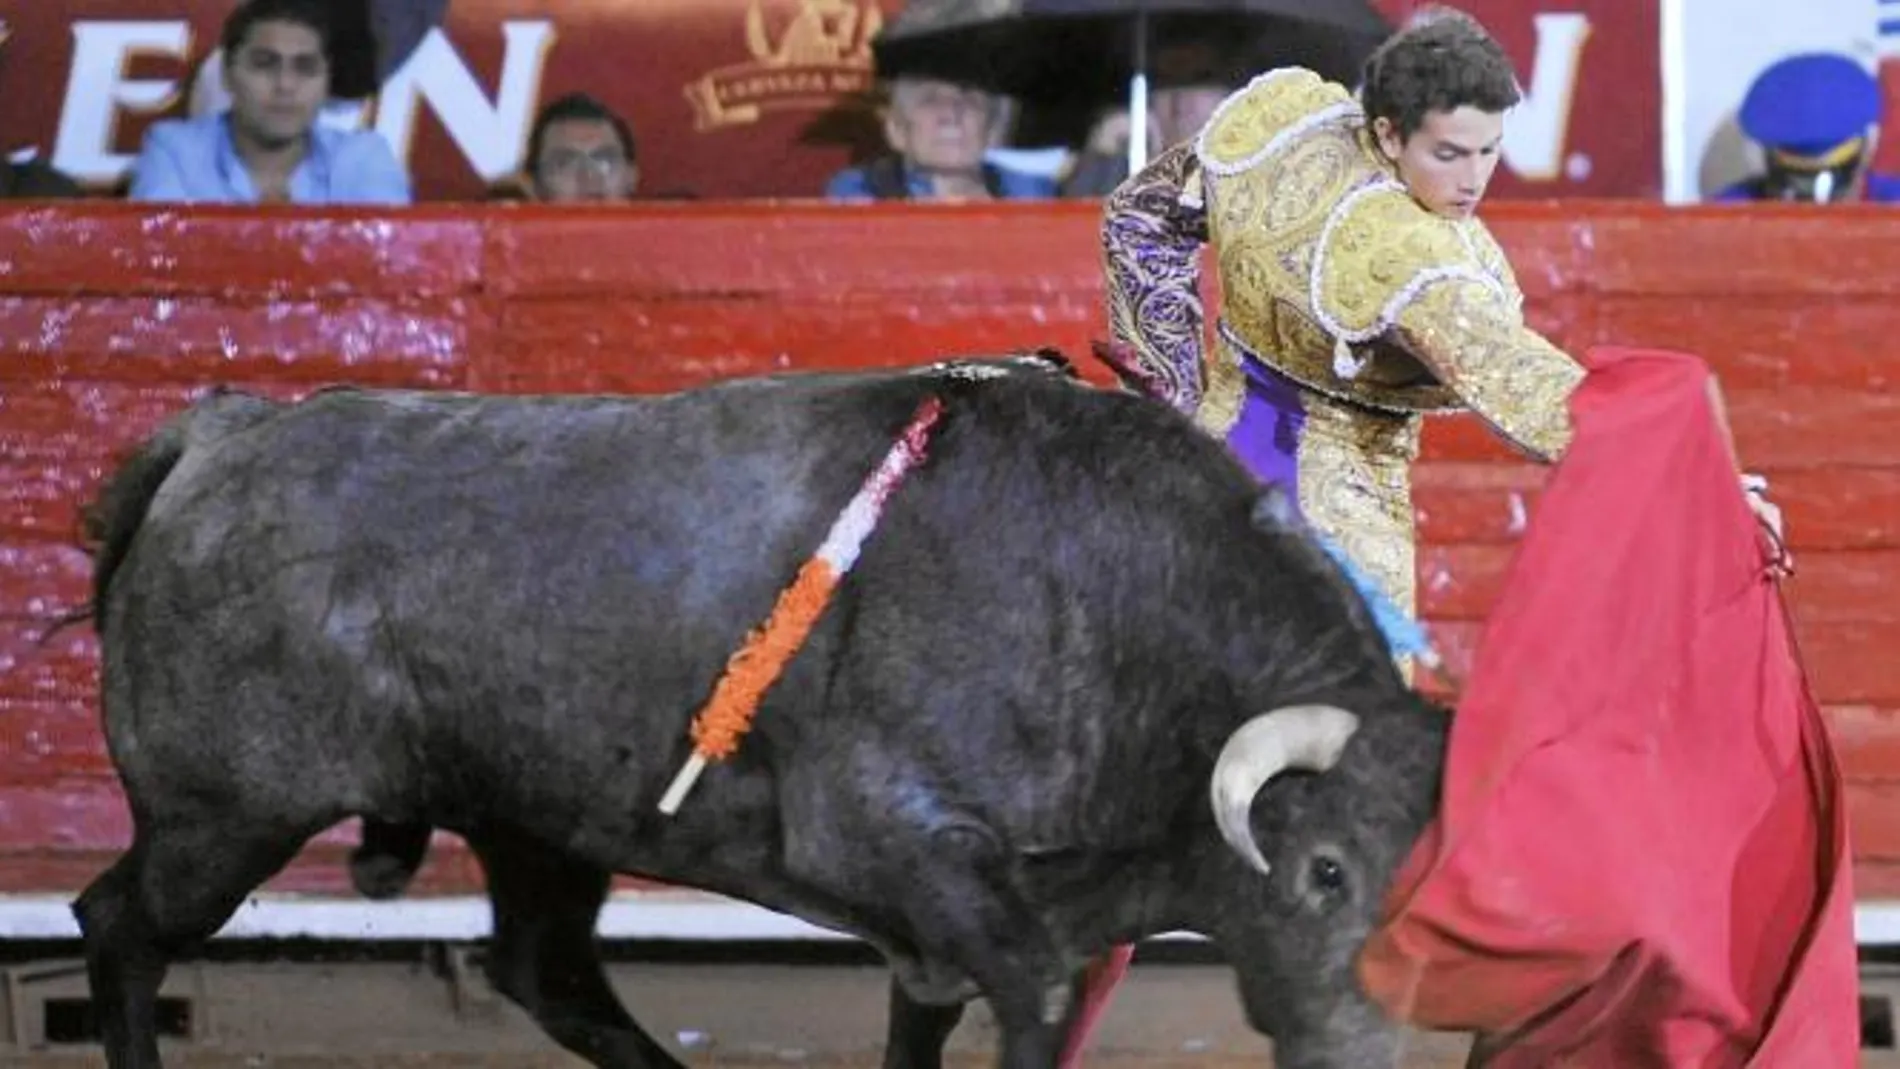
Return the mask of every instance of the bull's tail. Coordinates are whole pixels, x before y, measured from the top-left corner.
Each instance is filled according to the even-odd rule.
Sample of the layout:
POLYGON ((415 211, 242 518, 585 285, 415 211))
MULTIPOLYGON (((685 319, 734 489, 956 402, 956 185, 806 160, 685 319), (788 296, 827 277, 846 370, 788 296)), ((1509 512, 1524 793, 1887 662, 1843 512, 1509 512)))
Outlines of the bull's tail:
POLYGON ((105 633, 104 607, 114 574, 122 563, 159 490, 190 446, 207 441, 259 422, 278 408, 275 402, 219 387, 191 408, 163 425, 136 449, 109 478, 96 498, 83 509, 81 517, 83 545, 94 560, 93 594, 89 607, 65 618, 65 622, 91 618, 97 631, 105 633))
POLYGON ((112 475, 93 502, 82 512, 82 530, 86 546, 94 559, 93 596, 85 614, 94 619, 97 630, 104 631, 103 609, 111 581, 160 487, 183 455, 186 434, 182 421, 171 421, 149 438, 112 475))

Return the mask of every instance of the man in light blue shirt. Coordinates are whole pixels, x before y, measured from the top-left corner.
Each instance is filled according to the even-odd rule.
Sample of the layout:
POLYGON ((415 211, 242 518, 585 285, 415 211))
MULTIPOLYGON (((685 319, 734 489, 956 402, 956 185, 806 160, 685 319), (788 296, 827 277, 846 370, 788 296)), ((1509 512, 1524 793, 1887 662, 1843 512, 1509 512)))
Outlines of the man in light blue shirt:
POLYGON ((318 113, 330 94, 332 32, 322 0, 246 0, 225 24, 223 35, 223 80, 231 101, 228 111, 155 124, 148 131, 135 167, 130 195, 133 200, 230 203, 407 204, 411 199, 410 181, 385 140, 373 131, 346 131, 319 124, 318 113))

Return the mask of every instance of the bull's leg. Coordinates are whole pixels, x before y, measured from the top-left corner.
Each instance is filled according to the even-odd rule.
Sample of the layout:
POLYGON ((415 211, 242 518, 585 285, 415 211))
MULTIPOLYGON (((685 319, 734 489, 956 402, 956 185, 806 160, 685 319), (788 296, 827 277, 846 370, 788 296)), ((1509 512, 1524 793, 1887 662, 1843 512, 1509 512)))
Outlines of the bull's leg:
MULTIPOLYGON (((1074 966, 1057 945, 1054 935, 1014 883, 1014 858, 997 832, 917 785, 929 777, 892 764, 886 754, 853 739, 858 748, 843 768, 814 761, 780 784, 784 826, 799 830, 788 838, 787 873, 813 887, 835 889, 839 899, 872 902, 931 972, 968 978, 990 1003, 1001 1033, 1002 1069, 1054 1069, 1072 997, 1074 966), (842 791, 862 804, 837 805, 842 791), (805 807, 805 799, 824 798, 831 804, 805 807)), ((886 1060, 913 1056, 919 1041, 907 1039, 886 1060)), ((845 707, 867 701, 845 692, 833 699, 845 707)))
POLYGON ((969 837, 955 834, 938 837, 931 855, 914 859, 908 869, 922 881, 908 888, 909 914, 915 938, 931 954, 954 962, 973 979, 991 1004, 1001 1034, 1001 1069, 1054 1069, 1074 994, 1071 977, 1058 973, 1061 959, 1048 932, 1010 884, 1001 864, 985 845, 979 846, 969 837))
POLYGON ((394 823, 367 816, 361 822, 361 841, 350 857, 349 868, 353 884, 361 895, 378 900, 394 898, 404 891, 423 863, 434 829, 428 824, 394 823))
POLYGON ((131 849, 82 893, 73 906, 84 939, 88 975, 109 1069, 156 1069, 161 1065, 156 1036, 155 1002, 170 963, 216 933, 251 892, 285 864, 320 826, 276 834, 227 818, 201 816, 192 822, 140 824, 131 849))
MULTIPOLYGON (((943 1053, 949 1037, 960 1022, 965 1010, 965 1004, 932 1005, 916 1002, 894 978, 890 990, 884 1069, 941 1069, 943 1053)), ((1069 1064, 1079 1064, 1079 1051, 1071 1050, 1077 1040, 1091 970, 1076 975, 1071 987, 1071 1004, 1060 1031, 1066 1038, 1062 1054, 1069 1064)))
POLYGON ((494 916, 494 932, 487 968, 495 988, 525 1009, 555 1042, 603 1069, 682 1069, 681 1064, 639 1026, 614 994, 598 958, 594 938, 598 915, 610 888, 610 873, 515 835, 484 834, 469 837, 486 870, 494 916))
POLYGON ((989 990, 988 995, 999 1026, 1001 1045, 999 1065, 1003 1069, 1052 1069, 1057 1066, 1062 1044, 1063 1026, 1068 1016, 1069 986, 1026 985, 1018 978, 1006 984, 989 990))
POLYGON ((949 1037, 962 1018, 965 1008, 963 1004, 929 1005, 915 1001, 894 977, 890 987, 884 1069, 941 1069, 943 1051, 949 1037))

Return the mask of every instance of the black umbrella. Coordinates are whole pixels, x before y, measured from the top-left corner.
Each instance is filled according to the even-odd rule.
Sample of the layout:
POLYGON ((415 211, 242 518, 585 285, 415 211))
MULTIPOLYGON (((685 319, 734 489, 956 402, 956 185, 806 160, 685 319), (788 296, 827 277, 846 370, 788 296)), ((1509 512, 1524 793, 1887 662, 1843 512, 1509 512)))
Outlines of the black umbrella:
POLYGON ((1366 56, 1394 29, 1368 0, 910 0, 872 42, 879 76, 926 76, 958 81, 1040 103, 1096 103, 1126 98, 1131 116, 1130 172, 1145 164, 1149 82, 1203 80, 1238 84, 1254 73, 1282 65, 1303 65, 1328 78, 1353 85, 1366 56), (1152 57, 1173 45, 1211 46, 1220 58, 1195 64, 1176 77, 1165 69, 1151 70, 1152 57))

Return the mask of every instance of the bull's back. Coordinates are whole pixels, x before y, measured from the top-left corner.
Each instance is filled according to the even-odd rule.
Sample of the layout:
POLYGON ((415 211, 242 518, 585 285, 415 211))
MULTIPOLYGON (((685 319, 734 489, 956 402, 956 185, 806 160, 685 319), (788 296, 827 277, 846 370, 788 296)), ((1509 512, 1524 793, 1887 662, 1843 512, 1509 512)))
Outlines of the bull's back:
MULTIPOLYGON (((114 592, 134 622, 110 644, 111 670, 121 682, 162 670, 176 685, 141 689, 139 702, 232 705, 213 717, 212 749, 296 765, 300 774, 374 751, 400 762, 426 753, 484 783, 599 780, 601 754, 627 753, 614 777, 635 787, 671 764, 685 721, 747 630, 757 623, 930 387, 916 375, 865 375, 748 380, 666 397, 501 397, 349 390, 320 394, 185 460, 162 489, 114 592), (263 734, 277 740, 261 755, 250 741, 263 734)), ((203 728, 190 714, 161 711, 154 721, 203 728)))
POLYGON ((269 423, 182 468, 147 521, 173 530, 214 528, 257 552, 189 554, 193 565, 222 571, 274 565, 273 554, 318 554, 345 564, 369 551, 395 556, 385 564, 425 565, 445 555, 492 569, 542 553, 541 565, 560 568, 559 550, 591 556, 611 546, 631 551, 693 546, 715 557, 722 543, 751 540, 799 521, 840 477, 869 465, 885 445, 881 428, 904 403, 881 405, 846 383, 794 379, 749 381, 662 397, 511 397, 354 390, 328 392, 280 410, 269 423))
MULTIPOLYGON (((163 608, 164 629, 146 628, 144 654, 190 679, 180 693, 241 700, 214 728, 225 752, 286 766, 292 778, 344 773, 366 799, 383 783, 426 779, 433 797, 530 809, 555 825, 572 824, 581 809, 644 811, 677 765, 691 712, 937 379, 896 373, 751 380, 660 398, 520 398, 356 391, 318 395, 193 463, 155 509, 130 576, 142 605, 163 608)), ((1088 766, 1145 748, 1134 730, 1105 731, 1118 697, 1135 644, 1159 651, 1171 642, 1154 606, 1184 599, 1182 546, 1244 519, 1245 475, 1184 420, 1138 400, 1049 379, 977 386, 951 400, 925 466, 898 492, 853 581, 769 699, 758 745, 796 740, 786 711, 811 718, 810 731, 858 733, 871 715, 910 739, 942 732, 942 752, 962 766, 987 761, 987 741, 1038 737, 1039 765, 1011 790, 1073 782, 1088 766), (829 707, 832 665, 877 670, 899 660, 887 708, 829 707), (959 691, 983 700, 979 709, 947 708, 944 696, 959 691)), ((1038 836, 1075 815, 1032 807, 1038 836)), ((433 822, 454 827, 458 813, 431 810, 433 822)))

